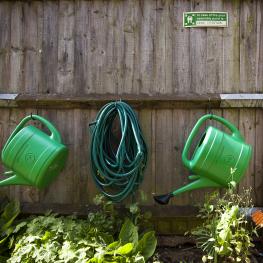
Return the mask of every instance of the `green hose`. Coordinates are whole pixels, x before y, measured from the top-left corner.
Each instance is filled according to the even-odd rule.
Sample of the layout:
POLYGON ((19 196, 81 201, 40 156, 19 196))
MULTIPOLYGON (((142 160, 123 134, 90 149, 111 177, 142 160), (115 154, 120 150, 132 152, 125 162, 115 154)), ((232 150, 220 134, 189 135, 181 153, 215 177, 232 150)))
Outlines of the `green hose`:
POLYGON ((92 133, 91 146, 90 150, 91 162, 92 176, 99 190, 107 197, 114 202, 119 202, 126 198, 129 195, 135 192, 143 178, 143 172, 146 166, 147 158, 147 150, 137 118, 131 107, 127 103, 121 102, 112 102, 105 105, 99 112, 94 123, 90 124, 92 133), (112 130, 116 128, 116 122, 118 121, 119 134, 118 134, 112 130))

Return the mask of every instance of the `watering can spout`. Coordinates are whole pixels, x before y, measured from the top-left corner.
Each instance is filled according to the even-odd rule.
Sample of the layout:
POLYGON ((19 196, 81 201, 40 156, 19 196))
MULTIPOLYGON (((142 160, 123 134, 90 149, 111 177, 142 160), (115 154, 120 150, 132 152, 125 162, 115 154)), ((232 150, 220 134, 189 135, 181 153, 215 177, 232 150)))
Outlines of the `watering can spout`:
POLYGON ((29 182, 21 176, 16 175, 13 171, 8 171, 4 173, 4 175, 9 176, 11 176, 1 181, 0 182, 0 187, 4 186, 17 185, 29 185, 29 182))
POLYGON ((194 181, 176 190, 167 194, 162 195, 154 196, 155 201, 160 204, 163 205, 168 204, 170 199, 171 198, 175 196, 185 192, 208 187, 222 187, 222 186, 215 182, 205 177, 201 177, 196 175, 192 175, 188 177, 194 181))

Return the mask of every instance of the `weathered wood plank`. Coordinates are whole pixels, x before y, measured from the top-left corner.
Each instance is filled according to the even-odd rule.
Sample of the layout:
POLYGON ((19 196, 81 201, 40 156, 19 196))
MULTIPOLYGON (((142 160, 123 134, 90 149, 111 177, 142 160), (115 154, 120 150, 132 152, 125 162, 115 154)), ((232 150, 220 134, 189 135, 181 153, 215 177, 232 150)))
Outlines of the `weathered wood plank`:
POLYGON ((173 131, 172 114, 172 110, 161 110, 156 112, 156 138, 155 142, 156 144, 155 148, 156 152, 155 154, 156 158, 155 163, 156 161, 156 187, 155 185, 156 190, 156 194, 165 194, 171 192, 172 188, 172 181, 174 174, 173 167, 174 161, 172 139, 173 131))
POLYGON ((42 84, 39 92, 45 93, 47 94, 56 92, 57 82, 58 54, 58 1, 46 1, 43 7, 43 22, 42 57, 42 84))
POLYGON ((156 20, 156 10, 152 5, 157 2, 143 1, 137 1, 138 10, 137 15, 138 23, 136 33, 138 34, 136 37, 136 46, 135 51, 136 55, 135 66, 139 68, 135 72, 135 77, 134 84, 139 93, 151 94, 154 93, 155 84, 153 80, 154 80, 154 64, 155 62, 154 57, 154 53, 156 46, 155 40, 156 20))
POLYGON ((255 206, 262 206, 263 204, 263 190, 262 192, 263 186, 263 175, 262 177, 263 169, 263 149, 262 151, 263 139, 262 133, 263 127, 263 110, 261 109, 257 109, 255 113, 256 114, 255 119, 255 126, 256 124, 255 132, 255 143, 254 148, 253 150, 254 154, 252 157, 252 163, 254 159, 255 167, 255 193, 256 201, 255 206))
POLYGON ((5 87, 11 92, 20 92, 20 93, 25 91, 24 82, 24 71, 23 67, 24 61, 23 35, 23 2, 16 2, 12 3, 11 14, 11 39, 10 62, 10 87, 5 87))
POLYGON ((42 55, 42 49, 43 27, 43 9, 42 2, 41 1, 37 2, 24 2, 22 11, 24 15, 23 18, 23 41, 24 59, 23 63, 24 79, 24 91, 32 94, 37 93, 41 90, 40 86, 42 85, 42 69, 41 65, 42 55))
POLYGON ((10 52, 10 48, 11 24, 11 2, 7 1, 4 1, 0 3, 0 91, 2 92, 6 92, 10 91, 10 52))
POLYGON ((121 92, 119 89, 119 93, 126 93, 130 94, 135 93, 136 95, 137 91, 134 88, 133 83, 134 73, 136 65, 135 64, 135 38, 136 30, 138 30, 138 28, 136 28, 136 23, 135 18, 137 6, 138 1, 124 1, 124 5, 122 11, 124 14, 123 21, 124 19, 123 25, 124 39, 123 46, 124 44, 123 73, 123 89, 121 92))
POLYGON ((154 6, 156 14, 156 24, 154 48, 154 64, 153 68, 154 76, 154 82, 155 90, 157 93, 164 94, 171 93, 172 89, 172 86, 166 86, 166 40, 167 42, 166 33, 166 19, 168 12, 168 1, 158 0, 156 2, 156 6, 154 6))
POLYGON ((248 87, 250 88, 249 92, 256 92, 256 74, 257 76, 256 67, 257 43, 257 22, 256 17, 257 9, 256 0, 250 1, 242 1, 240 15, 240 88, 240 92, 248 92, 248 87))
MULTIPOLYGON (((142 191, 146 198, 146 200, 142 200, 138 199, 142 204, 147 205, 152 205, 154 201, 153 200, 153 193, 155 189, 156 171, 154 166, 153 168, 153 162, 155 162, 155 139, 154 141, 155 135, 155 119, 152 119, 156 116, 155 115, 152 110, 148 109, 144 109, 140 111, 139 112, 139 121, 145 141, 147 146, 148 156, 146 169, 144 173, 144 178, 142 183, 140 187, 139 186, 139 191, 142 191)), ((140 196, 139 192, 136 196, 140 196)))
POLYGON ((75 3, 72 1, 59 1, 58 32, 58 60, 57 83, 57 87, 55 87, 55 91, 62 94, 73 94, 77 92, 73 91, 78 88, 73 86, 74 80, 74 46, 75 12, 75 3))
MULTIPOLYGON (((189 52, 190 52, 191 75, 191 91, 196 93, 201 94, 207 93, 206 86, 206 76, 205 71, 206 73, 207 51, 207 32, 206 28, 190 28, 190 48, 189 52)), ((206 0, 191 0, 191 11, 201 11, 206 10, 206 0)))
POLYGON ((257 28, 257 45, 256 64, 256 73, 257 77, 256 82, 256 91, 258 92, 262 92, 263 90, 263 45, 263 1, 258 0, 257 3, 257 28))
POLYGON ((251 145, 253 150, 252 158, 246 173, 244 177, 239 185, 239 191, 243 191, 243 188, 247 188, 251 187, 253 189, 251 193, 251 198, 252 196, 253 201, 255 201, 255 167, 254 168, 255 160, 255 153, 254 149, 255 143, 255 111, 254 111, 250 109, 240 109, 239 124, 239 129, 241 133, 244 137, 246 142, 247 143, 251 145))
MULTIPOLYGON (((189 118, 190 110, 183 110, 179 109, 177 110, 173 110, 173 120, 172 118, 173 128, 172 144, 173 150, 173 170, 171 190, 177 189, 189 183, 190 183, 188 176, 189 172, 187 168, 183 165, 182 158, 182 152, 186 141, 192 128, 189 124, 189 118)), ((184 205, 189 203, 190 201, 189 197, 189 193, 185 193, 172 199, 172 204, 177 205, 184 205)))
POLYGON ((224 1, 224 10, 229 12, 229 16, 231 19, 228 27, 224 29, 223 44, 223 93, 234 93, 239 91, 240 83, 240 0, 235 1, 224 1))
POLYGON ((74 80, 75 94, 88 94, 92 86, 91 81, 89 77, 91 70, 89 66, 89 58, 90 58, 89 54, 92 47, 89 45, 90 41, 90 23, 91 17, 90 19, 91 13, 91 1, 80 1, 75 1, 75 23, 74 56, 74 80))
MULTIPOLYGON (((0 112, 0 149, 4 149, 3 148, 10 134, 9 133, 9 120, 10 110, 6 109, 1 109, 0 112)), ((0 166, 0 176, 1 180, 6 178, 2 175, 5 170, 3 163, 1 161, 0 166)), ((9 193, 9 188, 7 187, 1 187, 0 192, 0 193, 4 195, 8 195, 9 193)))
MULTIPOLYGON (((224 28, 207 28, 207 44, 206 48, 207 50, 206 73, 206 92, 211 93, 216 91, 221 93, 223 89, 223 58, 222 54, 223 46, 223 36, 224 28)), ((212 11, 218 11, 223 10, 223 2, 217 0, 207 1, 207 10, 212 11)))
POLYGON ((91 161, 90 150, 91 136, 91 132, 89 129, 89 123, 94 121, 96 118, 98 112, 95 110, 90 110, 88 114, 87 124, 87 134, 86 132, 87 140, 87 145, 88 147, 86 152, 85 150, 86 156, 83 158, 87 158, 87 164, 85 165, 86 171, 85 173, 87 177, 87 199, 89 204, 93 204, 93 199, 99 192, 92 177, 91 172, 91 164, 90 159, 91 161))
MULTIPOLYGON (((0 99, 0 107, 26 107, 30 106, 40 108, 60 109, 77 108, 98 108, 102 106, 107 102, 119 100, 118 96, 109 94, 94 94, 87 96, 71 96, 56 94, 39 94, 35 95, 25 94, 20 94, 13 100, 0 99)), ((121 99, 134 106, 138 108, 146 108, 150 107, 157 108, 187 108, 191 107, 196 108, 201 108, 208 107, 209 104, 212 107, 220 107, 220 102, 219 95, 213 94, 209 95, 205 95, 187 94, 182 96, 180 95, 158 95, 154 96, 150 95, 142 95, 138 96, 134 94, 129 95, 121 95, 121 99)))
POLYGON ((183 92, 190 92, 191 86, 191 68, 195 63, 191 64, 191 51, 190 47, 191 41, 190 35, 191 29, 187 28, 183 28, 182 22, 183 20, 183 13, 191 10, 191 1, 178 0, 180 1, 174 1, 170 9, 171 24, 173 25, 172 29, 172 61, 173 81, 172 85, 173 85, 173 92, 179 94, 183 92))

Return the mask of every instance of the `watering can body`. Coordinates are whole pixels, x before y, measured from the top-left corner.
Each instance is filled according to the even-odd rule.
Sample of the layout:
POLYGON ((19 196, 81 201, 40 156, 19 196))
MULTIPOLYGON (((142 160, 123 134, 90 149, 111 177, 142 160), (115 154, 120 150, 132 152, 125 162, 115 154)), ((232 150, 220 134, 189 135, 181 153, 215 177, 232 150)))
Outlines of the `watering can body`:
POLYGON ((3 149, 2 154, 2 162, 10 171, 6 173, 11 175, 10 177, 0 182, 0 186, 12 185, 16 184, 29 185, 35 186, 39 188, 43 188, 50 184, 63 168, 67 157, 68 150, 61 142, 60 136, 58 132, 52 124, 43 118, 37 115, 25 117, 11 135, 3 149), (31 118, 38 120, 46 126, 47 126, 51 133, 50 136, 35 127, 30 125, 25 127, 24 126, 31 118))
MULTIPOLYGON (((191 161, 188 161, 185 157, 183 160, 184 164, 191 170, 193 174, 202 176, 212 181, 213 185, 217 183, 219 187, 227 187, 231 181, 239 183, 243 176, 249 163, 251 156, 251 146, 245 143, 241 140, 217 129, 217 128, 210 126, 203 135, 195 151, 191 161)), ((204 182, 204 187, 209 187, 209 183, 207 185, 207 180, 200 180, 204 182)))
POLYGON ((182 153, 182 160, 185 166, 190 170, 192 174, 189 178, 192 182, 168 194, 154 197, 157 202, 161 204, 167 204, 171 197, 180 194, 184 192, 207 187, 228 187, 231 181, 238 183, 240 182, 249 164, 252 153, 252 149, 250 145, 246 144, 238 129, 224 118, 211 114, 207 114, 200 118, 192 130, 187 140, 182 153), (191 159, 188 158, 189 152, 193 142, 193 140, 199 132, 201 125, 208 119, 216 120, 228 128, 231 132, 231 135, 212 126, 209 126, 201 138, 197 146, 191 159))

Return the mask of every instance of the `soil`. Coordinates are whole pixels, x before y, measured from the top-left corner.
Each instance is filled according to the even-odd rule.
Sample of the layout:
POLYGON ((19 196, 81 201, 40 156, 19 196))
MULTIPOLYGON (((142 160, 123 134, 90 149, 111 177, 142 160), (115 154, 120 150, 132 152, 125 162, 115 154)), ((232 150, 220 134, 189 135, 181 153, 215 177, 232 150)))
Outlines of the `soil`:
POLYGON ((198 248, 191 246, 183 245, 185 246, 180 246, 172 248, 173 247, 162 247, 157 249, 157 252, 159 256, 159 260, 162 262, 167 263, 197 263, 202 262, 201 257, 202 259, 202 253, 198 248))
MULTIPOLYGON (((168 246, 164 247, 158 247, 157 249, 157 253, 159 256, 159 260, 164 263, 202 263, 202 252, 200 249, 196 248, 196 246, 190 243, 191 244, 187 244, 179 245, 175 247, 168 246)), ((255 247, 251 252, 251 263, 263 263, 263 250, 262 243, 260 242, 255 242, 255 247)))

